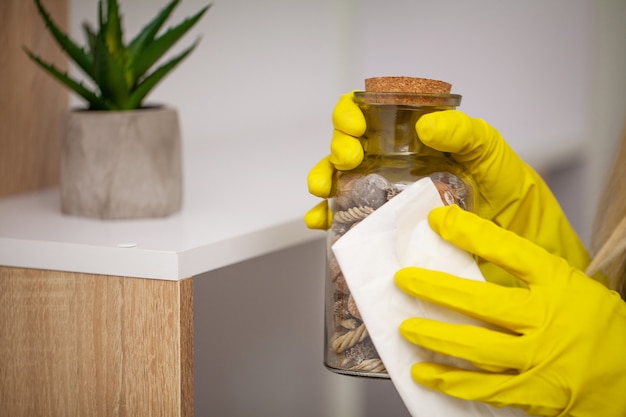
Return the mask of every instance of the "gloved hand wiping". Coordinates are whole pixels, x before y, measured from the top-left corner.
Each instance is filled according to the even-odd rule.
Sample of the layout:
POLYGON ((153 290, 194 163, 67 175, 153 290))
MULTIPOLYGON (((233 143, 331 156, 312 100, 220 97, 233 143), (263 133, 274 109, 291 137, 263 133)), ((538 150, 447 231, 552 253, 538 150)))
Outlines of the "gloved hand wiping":
POLYGON ((593 280, 561 258, 525 239, 471 213, 465 212, 454 205, 433 210, 429 216, 429 224, 443 239, 504 269, 527 283, 528 288, 510 288, 487 282, 476 282, 435 271, 416 268, 405 268, 396 273, 396 284, 408 294, 500 327, 503 332, 472 326, 462 326, 419 318, 408 319, 401 326, 401 332, 406 339, 433 351, 467 360, 483 371, 470 371, 433 363, 417 363, 412 370, 413 378, 421 384, 455 397, 483 402, 497 406, 507 405, 520 408, 532 415, 546 416, 595 417, 622 417, 626 406, 626 356, 623 352, 626 345, 626 306, 618 294, 593 280))

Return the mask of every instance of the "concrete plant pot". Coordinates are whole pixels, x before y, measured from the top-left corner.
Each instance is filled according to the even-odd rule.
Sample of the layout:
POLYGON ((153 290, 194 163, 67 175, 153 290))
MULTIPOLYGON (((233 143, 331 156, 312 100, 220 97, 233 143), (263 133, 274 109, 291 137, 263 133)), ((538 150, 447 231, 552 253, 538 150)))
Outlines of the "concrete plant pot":
POLYGON ((129 111, 70 111, 67 115, 61 155, 61 190, 62 210, 64 214, 104 219, 125 219, 165 217, 180 210, 182 203, 182 164, 180 130, 176 109, 164 107, 155 107, 129 111))

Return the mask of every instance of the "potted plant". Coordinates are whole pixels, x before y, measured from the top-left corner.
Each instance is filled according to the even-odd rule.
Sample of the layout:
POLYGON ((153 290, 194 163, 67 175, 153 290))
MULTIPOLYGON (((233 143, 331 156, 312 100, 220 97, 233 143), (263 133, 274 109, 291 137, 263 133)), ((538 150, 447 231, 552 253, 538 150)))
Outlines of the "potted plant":
POLYGON ((193 51, 199 40, 177 55, 156 66, 171 47, 198 22, 211 5, 206 6, 189 18, 161 33, 161 28, 179 2, 172 0, 126 44, 117 0, 98 1, 98 22, 96 30, 87 23, 83 24, 87 44, 82 48, 59 29, 39 0, 34 0, 47 28, 61 48, 76 65, 92 82, 93 88, 59 70, 52 64, 43 61, 25 47, 25 51, 33 61, 87 102, 86 108, 69 110, 66 117, 64 134, 62 138, 60 187, 63 213, 105 219, 116 219, 167 216, 180 210, 182 203, 182 166, 179 122, 176 109, 168 106, 143 104, 146 96, 164 77, 193 51))

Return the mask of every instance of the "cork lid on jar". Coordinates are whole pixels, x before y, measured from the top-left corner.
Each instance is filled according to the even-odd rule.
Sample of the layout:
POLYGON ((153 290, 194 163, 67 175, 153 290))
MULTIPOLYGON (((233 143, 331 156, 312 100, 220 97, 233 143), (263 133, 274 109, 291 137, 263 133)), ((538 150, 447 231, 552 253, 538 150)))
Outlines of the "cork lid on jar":
MULTIPOLYGON (((365 92, 368 102, 378 104, 396 104, 419 105, 459 105, 461 96, 453 94, 450 94, 452 87, 450 83, 443 81, 425 78, 420 78, 401 76, 386 76, 365 79, 365 92)), ((354 93, 358 97, 360 93, 354 93)))
POLYGON ((365 79, 365 90, 371 92, 402 92, 425 93, 430 93, 449 94, 452 88, 451 84, 443 81, 424 78, 418 78, 399 76, 387 76, 385 77, 378 77, 365 79))

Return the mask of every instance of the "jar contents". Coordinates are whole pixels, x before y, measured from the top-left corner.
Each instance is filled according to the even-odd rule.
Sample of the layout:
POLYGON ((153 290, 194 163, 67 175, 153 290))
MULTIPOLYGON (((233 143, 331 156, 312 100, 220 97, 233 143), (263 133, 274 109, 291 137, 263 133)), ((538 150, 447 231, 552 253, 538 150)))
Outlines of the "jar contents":
MULTIPOLYGON (((335 362, 326 365, 350 372, 357 371, 383 375, 386 371, 368 335, 367 330, 335 257, 331 255, 329 259, 328 272, 332 287, 333 313, 334 329, 330 339, 330 344, 336 356, 335 362)), ((337 186, 339 191, 335 199, 333 222, 331 231, 333 243, 349 230, 401 191, 406 184, 392 184, 379 174, 365 174, 341 176, 337 186)), ((447 172, 435 172, 429 176, 437 188, 444 204, 457 204, 463 208, 467 208, 467 187, 457 176, 447 172)))
MULTIPOLYGON (((340 172, 335 181, 335 190, 331 198, 332 226, 327 235, 326 330, 325 366, 336 373, 358 376, 381 378, 389 377, 370 337, 338 263, 331 250, 332 245, 349 230, 416 181, 428 176, 437 188, 444 205, 455 204, 466 210, 473 210, 472 180, 463 168, 454 161, 449 155, 427 147, 420 141, 415 130, 417 119, 426 113, 455 108, 461 96, 441 93, 416 94, 403 92, 391 94, 366 92, 355 93, 355 100, 365 115, 367 128, 362 141, 365 153, 363 162, 355 170, 340 172)), ((407 83, 418 82, 421 89, 425 80, 402 77, 382 77, 366 80, 366 84, 379 83, 385 88, 395 85, 401 80, 400 88, 407 88, 407 83)))

